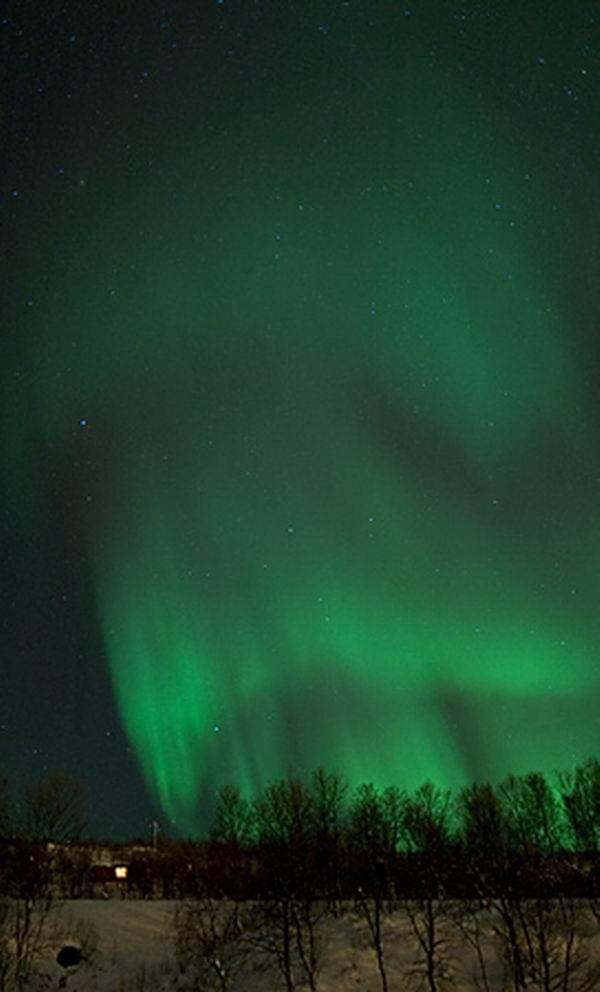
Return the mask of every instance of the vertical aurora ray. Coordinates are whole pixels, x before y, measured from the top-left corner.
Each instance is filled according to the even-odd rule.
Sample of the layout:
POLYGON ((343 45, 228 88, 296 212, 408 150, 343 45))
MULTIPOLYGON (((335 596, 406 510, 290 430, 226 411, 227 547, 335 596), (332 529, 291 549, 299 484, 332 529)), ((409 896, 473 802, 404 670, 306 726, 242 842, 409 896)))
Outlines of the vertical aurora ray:
MULTIPOLYGON (((427 778, 446 784, 533 767, 551 768, 594 751, 594 722, 587 717, 564 738, 564 722, 596 688, 597 533, 579 528, 582 511, 593 513, 594 495, 582 471, 576 511, 572 504, 573 479, 584 460, 600 469, 592 441, 577 411, 582 374, 571 344, 578 331, 555 293, 534 234, 545 204, 530 205, 524 179, 528 165, 509 144, 489 150, 468 125, 470 109, 460 90, 439 109, 414 89, 409 133, 381 133, 365 101, 353 123, 340 121, 336 149, 292 157, 292 138, 313 149, 311 124, 255 134, 243 119, 233 159, 213 137, 195 154, 191 137, 171 157, 188 161, 184 205, 158 211, 151 191, 125 189, 112 215, 101 189, 94 203, 99 223, 88 261, 74 257, 54 279, 62 296, 36 354, 28 410, 14 412, 7 456, 16 465, 23 438, 37 435, 64 452, 65 464, 88 458, 95 468, 86 484, 73 473, 73 489, 93 485, 94 499, 84 510, 99 620, 118 707, 149 787, 182 830, 195 829, 205 790, 233 780, 249 792, 289 770, 304 772, 321 765, 339 768, 355 783, 364 780, 413 786, 427 778), (115 296, 108 296, 96 261, 109 258, 123 274, 115 296), (199 180, 213 161, 220 163, 212 198, 199 180), (142 248, 130 233, 140 217, 146 218, 142 248), (365 138, 358 149, 353 135, 360 123, 365 138)), ((18 486, 32 488, 24 467, 18 486)))

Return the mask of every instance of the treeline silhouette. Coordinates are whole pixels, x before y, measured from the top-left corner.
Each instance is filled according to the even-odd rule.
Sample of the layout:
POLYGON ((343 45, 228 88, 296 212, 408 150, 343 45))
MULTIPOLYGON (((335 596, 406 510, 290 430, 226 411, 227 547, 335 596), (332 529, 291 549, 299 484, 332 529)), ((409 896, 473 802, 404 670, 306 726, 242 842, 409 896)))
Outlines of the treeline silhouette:
POLYGON ((381 789, 365 783, 352 792, 342 776, 318 769, 307 783, 292 778, 269 785, 253 802, 244 797, 236 787, 225 787, 218 793, 213 827, 205 850, 206 866, 204 882, 215 895, 251 898, 269 897, 283 888, 331 901, 353 898, 357 892, 394 898, 441 892, 459 899, 510 889, 529 896, 551 892, 594 896, 599 893, 600 791, 600 762, 593 758, 551 781, 541 772, 508 776, 500 785, 472 784, 455 793, 427 782, 410 794, 394 786, 381 789))
MULTIPOLYGON (((271 784, 252 800, 234 786, 225 786, 217 792, 212 827, 205 839, 180 841, 161 838, 155 850, 142 842, 114 846, 114 856, 128 862, 127 890, 131 896, 182 898, 201 893, 238 899, 265 898, 284 890, 334 902, 355 897, 357 892, 391 898, 440 891, 459 899, 508 890, 532 897, 541 891, 593 897, 600 896, 600 760, 592 757, 571 771, 557 774, 552 782, 541 772, 510 776, 496 786, 486 783, 472 784, 454 792, 427 782, 412 792, 364 784, 352 790, 342 774, 318 769, 305 782, 291 777, 271 784)), ((18 889, 27 875, 52 876, 64 896, 91 895, 95 841, 83 838, 82 794, 75 782, 59 774, 30 789, 19 804, 10 803, 6 790, 0 794, 1 891, 18 889)))
MULTIPOLYGON (((205 989, 208 974, 223 992, 232 987, 233 975, 270 960, 287 992, 303 981, 316 991, 325 945, 323 936, 331 921, 356 920, 373 953, 382 992, 389 992, 390 951, 398 944, 398 925, 414 957, 409 970, 432 992, 441 992, 467 947, 478 976, 476 987, 492 992, 490 972, 502 966, 502 989, 587 992, 600 987, 600 966, 589 952, 585 927, 600 923, 600 760, 592 758, 551 781, 542 773, 509 776, 497 786, 482 782, 451 791, 427 782, 412 792, 364 784, 352 790, 341 774, 317 769, 306 782, 291 777, 271 784, 252 800, 230 785, 217 792, 212 829, 204 839, 113 845, 106 863, 107 845, 83 836, 82 796, 77 784, 61 774, 33 786, 17 804, 0 790, 0 990, 29 989, 45 934, 49 933, 56 903, 62 898, 111 896, 176 899, 175 953, 181 975, 194 978, 190 988, 205 989), (114 874, 110 893, 97 870, 126 864, 126 878, 114 874)), ((86 938, 79 941, 82 960, 86 958, 86 938)))

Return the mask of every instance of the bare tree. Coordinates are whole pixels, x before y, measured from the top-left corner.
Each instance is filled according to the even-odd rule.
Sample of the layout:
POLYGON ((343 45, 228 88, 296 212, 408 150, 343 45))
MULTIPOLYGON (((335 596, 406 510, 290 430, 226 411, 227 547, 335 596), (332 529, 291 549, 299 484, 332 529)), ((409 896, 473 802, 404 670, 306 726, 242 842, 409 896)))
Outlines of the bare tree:
POLYGON ((567 821, 570 835, 569 840, 572 847, 580 854, 596 856, 599 848, 600 826, 600 761, 596 758, 591 758, 570 772, 560 774, 558 779, 561 798, 567 821))
POLYGON ((346 798, 348 790, 347 782, 337 774, 318 769, 312 776, 310 792, 312 801, 312 844, 314 851, 314 887, 321 892, 326 901, 328 910, 333 916, 339 916, 343 891, 343 842, 347 818, 346 798))
POLYGON ((459 930, 474 949, 479 963, 478 980, 482 988, 489 990, 489 980, 483 954, 481 914, 485 913, 504 965, 507 985, 516 992, 528 989, 546 992, 587 992, 596 987, 599 972, 589 961, 584 942, 577 932, 577 902, 565 889, 563 848, 565 825, 562 808, 557 796, 541 772, 523 776, 509 776, 495 791, 490 785, 475 785, 463 790, 459 797, 465 872, 468 880, 469 901, 460 908, 459 930))
POLYGON ((81 812, 81 795, 78 786, 64 775, 59 774, 28 788, 21 803, 13 803, 9 817, 4 820, 0 869, 0 897, 3 901, 2 913, 2 945, 0 973, 5 984, 9 980, 18 992, 30 988, 37 959, 49 932, 50 914, 56 904, 53 873, 59 847, 76 838, 84 827, 81 812))
POLYGON ((562 849, 565 837, 565 826, 561 806, 556 791, 552 789, 546 777, 540 771, 521 776, 510 775, 499 787, 498 792, 504 813, 504 826, 507 844, 513 853, 521 857, 548 858, 562 849))
POLYGON ((404 803, 403 830, 406 849, 412 853, 418 869, 417 890, 412 896, 403 900, 403 907, 417 944, 417 954, 411 972, 429 992, 438 992, 452 982, 454 964, 449 933, 450 925, 449 904, 446 891, 446 878, 454 853, 451 832, 452 804, 450 790, 441 790, 430 783, 425 783, 404 803))
POLYGON ((3 934, 1 939, 3 946, 3 960, 2 969, 4 982, 10 981, 18 992, 29 987, 36 959, 43 945, 48 926, 49 915, 54 903, 51 875, 48 862, 37 847, 18 838, 13 838, 3 860, 1 886, 3 898, 2 919, 3 934))
POLYGON ((357 790, 350 810, 349 839, 352 859, 360 880, 355 897, 355 908, 366 924, 369 941, 375 955, 382 992, 387 992, 389 987, 385 948, 385 939, 389 913, 394 909, 396 859, 403 814, 404 795, 392 787, 380 792, 373 784, 364 784, 357 790))
POLYGON ((248 909, 242 909, 239 903, 226 900, 206 897, 197 900, 185 902, 177 906, 175 913, 175 955, 181 974, 185 975, 191 989, 206 992, 210 989, 215 989, 219 992, 229 992, 235 979, 241 974, 246 966, 251 950, 251 944, 245 939, 244 930, 248 909))
POLYGON ((209 855, 210 861, 210 875, 213 892, 235 900, 241 899, 248 895, 248 889, 251 873, 250 849, 255 837, 255 808, 242 794, 239 788, 225 785, 217 794, 213 826, 210 835, 209 855))
POLYGON ((32 786, 27 790, 23 806, 21 832, 26 838, 39 843, 68 844, 81 838, 85 825, 82 809, 84 803, 80 786, 63 772, 59 772, 49 778, 32 786))
POLYGON ((241 794, 241 790, 237 787, 228 785, 221 788, 217 794, 213 828, 211 832, 211 839, 232 846, 242 847, 247 845, 253 840, 254 830, 254 818, 252 804, 241 794))
POLYGON ((488 784, 475 784, 462 790, 458 798, 463 863, 469 895, 476 901, 464 910, 461 929, 465 936, 469 933, 480 963, 480 977, 484 987, 487 980, 480 941, 481 935, 477 919, 478 913, 486 913, 508 975, 515 990, 525 989, 529 970, 530 947, 527 940, 529 929, 523 927, 525 904, 521 882, 521 863, 524 852, 530 848, 525 821, 528 814, 523 802, 524 796, 533 794, 531 790, 523 790, 511 777, 500 790, 488 784), (507 809, 512 797, 518 797, 512 810, 507 809))
POLYGON ((596 920, 600 921, 600 763, 597 758, 591 758, 571 771, 558 776, 560 795, 568 827, 568 843, 574 850, 581 874, 582 886, 588 899, 588 905, 596 920))
POLYGON ((578 921, 581 915, 575 899, 563 896, 553 899, 540 896, 519 903, 514 918, 514 927, 508 930, 505 917, 500 917, 496 930, 511 987, 516 990, 533 990, 541 992, 589 992, 600 987, 600 965, 592 961, 584 939, 578 932, 578 921), (519 972, 515 970, 515 960, 520 962, 519 972), (515 943, 519 951, 515 955, 515 943))
POLYGON ((320 959, 320 943, 318 937, 319 926, 325 914, 324 908, 315 900, 290 896, 280 891, 279 895, 261 899, 251 904, 247 938, 258 953, 259 960, 274 964, 287 992, 293 992, 299 982, 306 983, 313 992, 317 991, 320 959))
POLYGON ((489 935, 484 922, 481 902, 476 899, 458 899, 453 905, 451 910, 453 922, 465 944, 470 948, 475 960, 474 967, 466 968, 468 977, 479 992, 492 992, 491 980, 485 951, 489 935))
POLYGON ((314 817, 313 797, 304 784, 296 780, 284 780, 269 786, 255 802, 257 852, 260 864, 259 900, 253 907, 254 918, 251 939, 260 952, 275 962, 287 991, 293 990, 300 974, 307 981, 310 989, 316 989, 318 962, 317 928, 325 910, 315 898, 314 887, 315 872, 314 817))

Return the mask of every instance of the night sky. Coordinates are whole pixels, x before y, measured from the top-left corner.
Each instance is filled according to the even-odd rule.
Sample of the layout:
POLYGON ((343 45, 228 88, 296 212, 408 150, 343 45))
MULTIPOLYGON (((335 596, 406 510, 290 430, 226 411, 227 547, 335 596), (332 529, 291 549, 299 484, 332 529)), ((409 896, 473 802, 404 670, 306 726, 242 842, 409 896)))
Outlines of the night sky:
POLYGON ((64 767, 88 792, 90 829, 105 835, 145 834, 151 817, 185 834, 205 827, 216 788, 230 781, 250 792, 287 773, 306 774, 321 764, 359 781, 414 787, 428 778, 445 787, 520 771, 567 768, 600 750, 600 335, 598 1, 519 0, 224 0, 55 3, 23 0, 6 5, 1 26, 2 152, 0 157, 2 589, 0 683, 0 770, 15 787, 64 767))

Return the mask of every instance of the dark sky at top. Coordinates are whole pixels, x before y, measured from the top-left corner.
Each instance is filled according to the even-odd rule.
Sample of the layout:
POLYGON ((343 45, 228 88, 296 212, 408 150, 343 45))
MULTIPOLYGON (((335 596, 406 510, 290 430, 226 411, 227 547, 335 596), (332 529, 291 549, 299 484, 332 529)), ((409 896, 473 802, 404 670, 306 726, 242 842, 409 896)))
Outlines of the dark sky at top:
POLYGON ((413 786, 427 778, 449 785, 520 770, 564 768, 598 751, 600 613, 599 228, 599 3, 583 0, 570 3, 349 0, 50 3, 5 4, 1 20, 2 154, 0 158, 2 513, 0 770, 15 787, 62 767, 85 785, 94 832, 117 836, 145 833, 152 817, 186 832, 204 824, 216 786, 234 780, 250 791, 289 771, 302 774, 321 764, 341 769, 351 780, 413 786))

